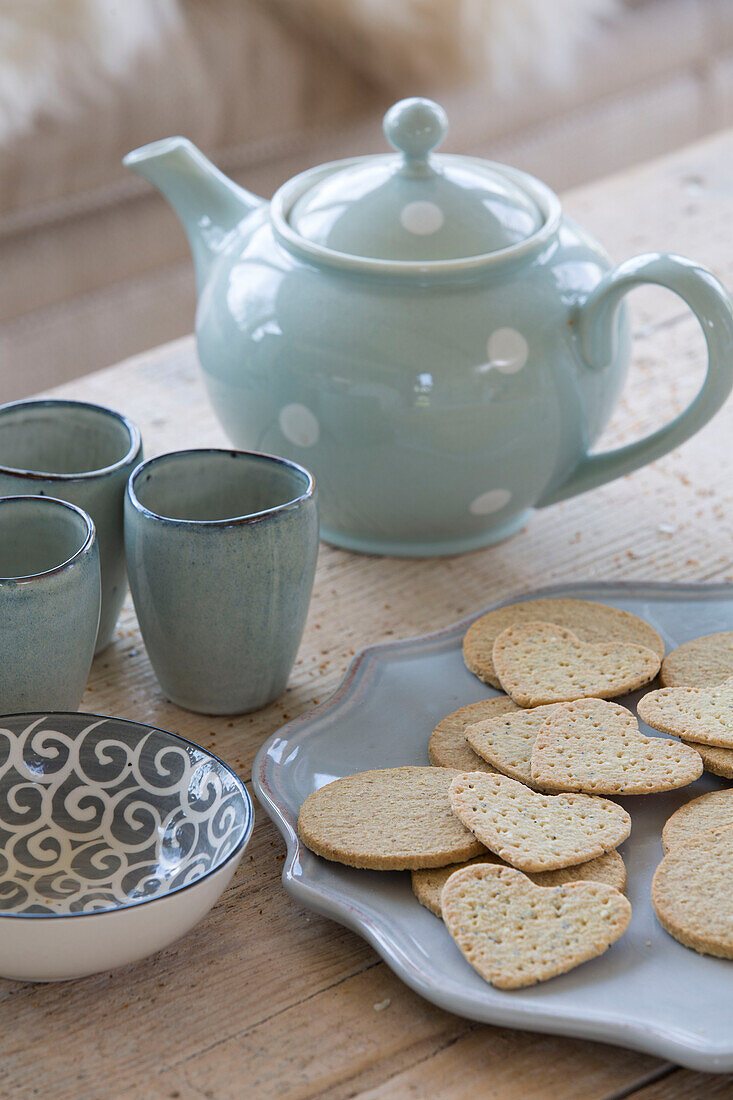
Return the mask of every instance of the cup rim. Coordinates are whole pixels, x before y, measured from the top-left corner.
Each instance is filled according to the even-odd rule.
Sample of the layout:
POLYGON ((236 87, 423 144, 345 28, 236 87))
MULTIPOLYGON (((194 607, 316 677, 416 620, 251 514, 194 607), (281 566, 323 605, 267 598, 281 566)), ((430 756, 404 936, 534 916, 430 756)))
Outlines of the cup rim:
POLYGON ((22 399, 0 404, 0 421, 6 412, 23 408, 38 407, 69 407, 90 410, 111 418, 122 424, 128 432, 130 443, 126 454, 113 463, 92 470, 73 473, 48 472, 7 465, 0 463, 0 473, 10 476, 17 476, 40 481, 56 481, 62 483, 91 479, 110 474, 129 464, 139 455, 142 443, 141 433, 135 423, 123 414, 106 406, 70 399, 40 398, 42 399, 22 399))
POLYGON ((72 503, 56 498, 44 495, 21 494, 9 496, 0 496, 0 508, 9 503, 25 502, 32 501, 61 507, 75 513, 82 518, 86 528, 86 535, 82 544, 69 558, 50 569, 19 576, 5 577, 0 575, 0 584, 7 584, 12 583, 23 584, 54 576, 69 568, 87 552, 94 542, 96 535, 96 529, 93 521, 87 512, 72 503))
POLYGON ((191 448, 167 452, 141 462, 131 473, 127 485, 127 496, 131 504, 140 514, 159 522, 175 526, 210 528, 227 528, 249 524, 295 508, 312 497, 315 491, 315 480, 311 472, 297 462, 264 452, 251 451, 238 449, 208 447, 210 448, 191 448), (248 458, 267 463, 274 463, 296 472, 306 479, 306 488, 300 495, 273 507, 258 511, 215 520, 202 520, 177 518, 166 516, 143 505, 135 492, 135 484, 142 471, 164 460, 193 455, 227 455, 237 458, 248 458))

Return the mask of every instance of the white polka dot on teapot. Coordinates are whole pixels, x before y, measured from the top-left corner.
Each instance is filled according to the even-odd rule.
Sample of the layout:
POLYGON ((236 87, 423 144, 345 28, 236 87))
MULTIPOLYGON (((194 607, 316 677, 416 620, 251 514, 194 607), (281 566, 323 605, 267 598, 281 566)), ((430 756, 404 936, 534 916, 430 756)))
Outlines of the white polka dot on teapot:
POLYGON ((429 235, 438 231, 444 225, 444 215, 439 206, 429 201, 415 201, 405 205, 400 214, 400 221, 403 227, 409 232, 416 235, 429 235))
POLYGON ((504 327, 495 330, 489 337, 487 343, 487 351, 489 358, 489 365, 504 374, 512 374, 518 372, 526 364, 528 356, 528 345, 524 336, 514 328, 504 327))
POLYGON ((502 509, 510 502, 512 495, 510 491, 502 488, 498 488, 486 492, 476 497, 469 506, 469 510, 472 514, 481 516, 491 514, 502 509))
POLYGON ((305 405, 294 403, 282 408, 279 415, 279 425, 284 437, 297 446, 308 447, 315 445, 318 441, 320 434, 320 428, 318 420, 311 410, 305 405))

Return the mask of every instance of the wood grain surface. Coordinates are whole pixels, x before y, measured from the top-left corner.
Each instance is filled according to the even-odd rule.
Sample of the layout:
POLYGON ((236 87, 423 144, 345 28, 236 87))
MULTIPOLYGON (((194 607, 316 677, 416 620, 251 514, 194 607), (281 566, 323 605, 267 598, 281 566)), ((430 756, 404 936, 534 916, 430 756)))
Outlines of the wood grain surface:
MULTIPOLYGON (((288 1098, 405 1097, 604 1100, 660 1100, 733 1097, 733 1077, 705 1076, 614 1047, 480 1025, 447 1014, 407 990, 358 936, 294 904, 279 883, 285 845, 259 807, 254 836, 231 886, 208 918, 176 945, 137 965, 74 982, 46 986, 0 981, 0 1095, 16 1098, 171 1100, 288 1098)), ((164 699, 149 665, 128 600, 111 649, 96 659, 82 709, 146 721, 181 733, 218 752, 249 780, 254 755, 264 739, 286 721, 322 700, 335 688, 356 651, 368 644, 436 629, 500 598, 558 581, 633 579, 680 581, 733 581, 733 403, 700 434, 672 455, 607 487, 537 513, 524 531, 505 544, 457 558, 420 561, 359 556, 322 546, 312 608, 291 684, 280 702, 253 716, 210 719, 179 710, 164 699)), ((733 285, 733 135, 723 135, 661 161, 567 195, 565 208, 600 238, 617 260, 652 248, 687 253, 733 285)), ((193 342, 189 338, 63 387, 57 394, 106 403, 130 415, 142 428, 147 456, 169 449, 224 443, 199 378, 193 342)), ((634 365, 624 397, 603 444, 626 441, 662 423, 689 402, 701 380, 704 362, 702 335, 682 303, 668 292, 642 289, 630 298, 635 332, 634 365)))

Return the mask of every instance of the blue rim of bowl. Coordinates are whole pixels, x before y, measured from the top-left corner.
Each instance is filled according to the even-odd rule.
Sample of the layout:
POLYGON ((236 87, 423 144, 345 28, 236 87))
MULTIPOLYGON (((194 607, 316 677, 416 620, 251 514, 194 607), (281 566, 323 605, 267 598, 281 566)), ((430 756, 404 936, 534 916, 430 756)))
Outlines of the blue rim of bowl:
POLYGON ((248 812, 248 817, 242 837, 236 846, 222 862, 193 881, 177 887, 157 897, 134 900, 111 908, 75 913, 22 913, 0 912, 0 921, 6 919, 44 921, 74 920, 84 917, 99 917, 162 901, 198 885, 225 867, 244 850, 251 837, 255 822, 254 804, 243 780, 222 758, 200 745, 182 736, 144 722, 138 722, 109 715, 92 714, 78 711, 29 711, 0 715, 0 723, 10 719, 45 715, 49 718, 58 717, 72 717, 96 719, 140 727, 152 732, 160 733, 180 743, 204 753, 223 767, 236 781, 248 812))
POLYGON ((128 480, 126 495, 135 510, 146 517, 169 525, 207 528, 230 527, 252 523, 296 507, 315 496, 315 478, 308 469, 294 461, 268 453, 228 448, 190 448, 165 453, 143 461, 132 471, 128 480), (169 517, 148 508, 140 502, 133 486, 143 470, 163 460, 192 455, 211 455, 228 455, 235 458, 245 457, 277 464, 306 477, 306 488, 302 494, 274 507, 255 512, 238 515, 218 520, 200 520, 169 517))
POLYGON ((96 538, 96 527, 88 513, 78 506, 66 501, 45 495, 17 494, 10 496, 0 496, 0 507, 10 502, 28 501, 41 502, 47 502, 53 505, 57 505, 76 513, 83 519, 87 532, 83 543, 69 558, 50 569, 31 574, 9 577, 0 576, 0 584, 22 584, 54 576, 64 571, 80 559, 82 555, 88 551, 96 538))
POLYGON ((66 399, 21 399, 16 401, 0 404, 0 422, 5 413, 26 408, 39 407, 43 408, 66 407, 88 410, 105 415, 122 424, 129 433, 130 445, 125 455, 113 463, 93 470, 70 473, 46 472, 10 466, 0 463, 0 474, 42 481, 57 481, 61 483, 97 478, 109 475, 126 466, 136 459, 141 450, 142 442, 141 434, 135 423, 121 413, 108 407, 93 403, 66 399))

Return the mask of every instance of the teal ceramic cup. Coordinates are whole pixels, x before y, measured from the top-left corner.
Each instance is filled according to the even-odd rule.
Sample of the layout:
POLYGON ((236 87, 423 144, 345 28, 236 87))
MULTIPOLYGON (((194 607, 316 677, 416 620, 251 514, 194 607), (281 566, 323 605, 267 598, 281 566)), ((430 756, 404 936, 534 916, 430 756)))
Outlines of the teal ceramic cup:
POLYGON ((128 477, 142 457, 141 434, 132 422, 117 412, 97 405, 67 400, 29 400, 0 405, 0 495, 41 495, 65 500, 80 507, 90 515, 96 527, 102 575, 102 606, 96 649, 98 653, 109 644, 127 589, 124 555, 123 518, 124 493, 128 477))
POLYGON ((314 480, 307 470, 293 462, 259 453, 213 449, 173 452, 140 464, 130 478, 125 501, 125 544, 130 585, 141 631, 154 671, 167 698, 185 709, 210 714, 243 713, 261 708, 282 694, 300 643, 312 589, 318 547, 318 519, 314 480))
POLYGON ((45 496, 0 497, 0 713, 31 711, 76 711, 81 701, 94 652, 101 605, 100 562, 93 521, 83 510, 65 502, 45 496))

